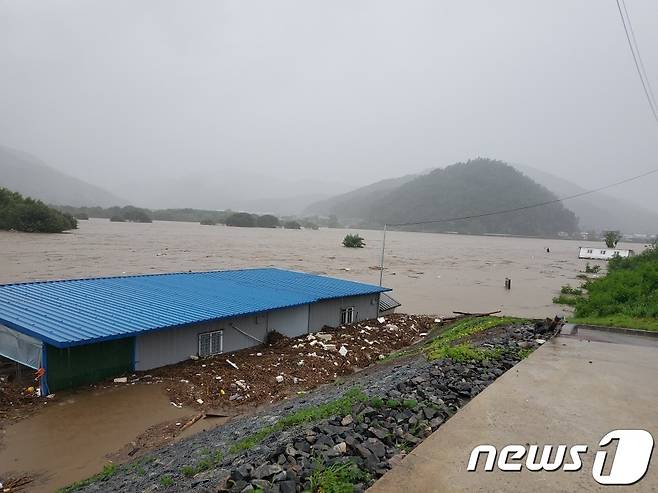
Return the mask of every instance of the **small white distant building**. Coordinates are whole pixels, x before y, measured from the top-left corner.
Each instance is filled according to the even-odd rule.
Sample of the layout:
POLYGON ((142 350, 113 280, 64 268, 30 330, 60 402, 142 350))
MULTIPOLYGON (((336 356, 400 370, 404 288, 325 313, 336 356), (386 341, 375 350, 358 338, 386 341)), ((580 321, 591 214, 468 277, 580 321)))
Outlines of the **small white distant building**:
POLYGON ((579 259, 605 260, 609 260, 616 257, 628 257, 634 255, 634 251, 630 249, 603 248, 585 247, 579 247, 579 259))

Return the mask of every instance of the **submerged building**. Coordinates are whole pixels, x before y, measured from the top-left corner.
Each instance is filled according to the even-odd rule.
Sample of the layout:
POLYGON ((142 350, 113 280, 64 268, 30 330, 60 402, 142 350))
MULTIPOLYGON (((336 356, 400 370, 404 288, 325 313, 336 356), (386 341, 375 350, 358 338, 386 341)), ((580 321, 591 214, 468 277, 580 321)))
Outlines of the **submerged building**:
POLYGON ((194 356, 204 357, 237 350, 264 343, 268 332, 275 330, 290 337, 375 317, 382 311, 389 312, 400 305, 389 297, 379 298, 388 288, 329 277, 272 268, 240 270, 127 276, 35 282, 0 285, 0 355, 32 368, 46 370, 41 382, 42 394, 94 382, 129 371, 146 370, 179 362, 194 356))
POLYGON ((634 255, 634 251, 629 249, 604 248, 588 247, 581 247, 579 249, 579 259, 606 260, 610 260, 616 257, 628 257, 634 255))

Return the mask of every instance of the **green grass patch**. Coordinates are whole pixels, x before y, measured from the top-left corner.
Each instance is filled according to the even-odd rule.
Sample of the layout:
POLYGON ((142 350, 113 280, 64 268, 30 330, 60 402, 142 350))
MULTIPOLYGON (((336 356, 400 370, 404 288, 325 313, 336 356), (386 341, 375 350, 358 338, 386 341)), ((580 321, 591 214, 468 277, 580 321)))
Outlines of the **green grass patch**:
POLYGON ((504 354, 501 348, 477 348, 467 343, 463 343, 455 346, 448 346, 442 351, 443 356, 451 359, 456 362, 463 363, 470 361, 475 361, 480 362, 487 360, 499 359, 504 354))
POLYGON ((552 302, 555 304, 565 305, 575 307, 581 298, 580 296, 575 296, 560 294, 559 296, 553 297, 552 302))
MULTIPOLYGON (((655 246, 636 256, 625 258, 615 258, 609 261, 607 274, 603 277, 590 280, 583 285, 583 289, 587 292, 587 296, 577 297, 559 297, 554 301, 574 306, 575 312, 572 322, 650 330, 658 330, 658 250, 655 246)), ((592 267, 586 272, 593 271, 592 267)))
POLYGON ((654 318, 642 318, 632 317, 622 314, 617 314, 603 317, 579 317, 569 318, 569 323, 588 325, 595 325, 609 327, 615 327, 653 331, 658 331, 658 319, 654 318))
POLYGON ((316 465, 310 479, 312 493, 352 493, 354 489, 354 484, 362 483, 370 479, 369 474, 361 469, 353 463, 338 463, 327 467, 321 461, 316 461, 316 465))
POLYGON ((352 388, 340 398, 328 403, 301 409, 293 413, 282 418, 275 424, 261 429, 254 433, 235 443, 230 447, 229 452, 233 454, 249 449, 260 443, 263 439, 272 434, 278 432, 306 423, 316 422, 334 416, 346 415, 350 413, 354 405, 360 402, 368 402, 370 398, 358 388, 352 388))
POLYGON ((220 449, 211 453, 209 449, 204 448, 201 454, 201 459, 194 465, 186 465, 181 468, 181 473, 187 477, 192 477, 201 472, 216 468, 222 461, 224 456, 220 449))
POLYGON ((518 350, 517 354, 520 359, 524 359, 528 357, 534 350, 530 348, 523 348, 518 350))
POLYGON ((449 357, 459 361, 466 361, 470 359, 478 360, 495 358, 501 355, 495 350, 491 350, 484 348, 475 348, 471 345, 465 342, 456 345, 453 343, 463 340, 480 332, 497 327, 522 323, 528 320, 511 317, 496 317, 490 316, 488 317, 468 318, 458 321, 447 329, 426 345, 423 351, 430 360, 440 359, 449 357))
POLYGON ((165 487, 169 487, 173 485, 175 483, 170 475, 165 475, 160 478, 160 484, 165 487))
POLYGON ((100 473, 57 490, 57 493, 68 493, 72 492, 77 491, 87 486, 97 482, 106 480, 116 474, 119 468, 116 464, 106 464, 100 473))

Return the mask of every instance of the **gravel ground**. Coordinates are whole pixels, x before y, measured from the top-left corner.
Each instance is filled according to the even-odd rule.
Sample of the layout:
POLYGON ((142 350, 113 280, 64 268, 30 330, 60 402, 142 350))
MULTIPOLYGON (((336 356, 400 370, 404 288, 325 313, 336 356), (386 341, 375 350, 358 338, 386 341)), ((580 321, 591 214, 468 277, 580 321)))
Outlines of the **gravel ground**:
POLYGON ((81 489, 88 492, 153 491, 242 492, 256 491, 289 493, 311 490, 311 475, 336 464, 354 464, 360 473, 353 479, 354 491, 362 491, 401 460, 405 454, 440 426, 465 404, 521 359, 521 353, 536 348, 552 335, 552 327, 541 323, 511 326, 506 331, 498 328, 477 335, 471 342, 475 347, 500 350, 503 354, 496 359, 459 363, 447 358, 431 362, 421 355, 377 365, 355 375, 340 385, 326 385, 306 395, 279 403, 262 412, 237 418, 222 426, 161 449, 133 463, 119 467, 114 473, 81 489), (359 396, 348 409, 320 421, 278 431, 240 452, 231 447, 265 427, 270 426, 298 411, 341 399, 346 393, 359 396))

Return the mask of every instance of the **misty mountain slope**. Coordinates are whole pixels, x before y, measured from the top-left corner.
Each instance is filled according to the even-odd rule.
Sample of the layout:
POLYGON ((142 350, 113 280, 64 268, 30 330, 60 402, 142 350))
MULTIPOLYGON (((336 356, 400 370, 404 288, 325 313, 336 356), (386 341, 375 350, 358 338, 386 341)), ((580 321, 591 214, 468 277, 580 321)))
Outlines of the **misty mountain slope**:
POLYGON ((48 166, 37 158, 29 154, 2 146, 0 146, 0 186, 33 198, 39 199, 47 203, 59 205, 86 206, 94 205, 103 206, 122 205, 126 202, 106 190, 58 171, 48 166))
POLYGON ((335 215, 343 219, 364 219, 368 217, 371 203, 383 194, 385 194, 410 181, 414 180, 418 175, 407 175, 397 178, 385 179, 363 187, 313 203, 304 209, 304 214, 311 215, 315 214, 324 215, 335 215))
MULTIPOLYGON (((442 169, 436 169, 425 175, 409 176, 394 180, 385 180, 383 188, 380 182, 311 206, 308 210, 335 214, 341 219, 359 218, 361 224, 373 226, 432 220, 514 208, 555 199, 555 195, 511 166, 500 161, 485 159, 477 159, 462 163, 458 163, 442 169)), ((578 222, 575 214, 561 204, 557 203, 546 206, 517 212, 462 221, 409 226, 402 229, 422 231, 456 231, 464 233, 494 233, 528 235, 542 235, 578 231, 578 222)))
MULTIPOLYGON (((563 203, 578 216, 581 229, 598 231, 612 229, 628 233, 643 233, 654 234, 658 228, 658 213, 643 209, 629 202, 613 197, 602 192, 598 192, 593 194, 568 200, 563 203)), ((585 189, 571 182, 551 174, 526 166, 514 164, 513 166, 538 183, 546 187, 560 197, 577 194, 585 191, 585 189)))
MULTIPOLYGON (((439 219, 477 214, 520 207, 535 203, 553 200, 555 195, 511 166, 500 161, 485 159, 477 159, 436 170, 402 185, 371 204, 370 219, 391 224, 439 219)), ((576 215, 558 202, 545 206, 504 214, 465 220, 408 227, 425 231, 456 231, 464 233, 495 233, 529 235, 554 234, 560 232, 573 232, 579 230, 576 215)))

